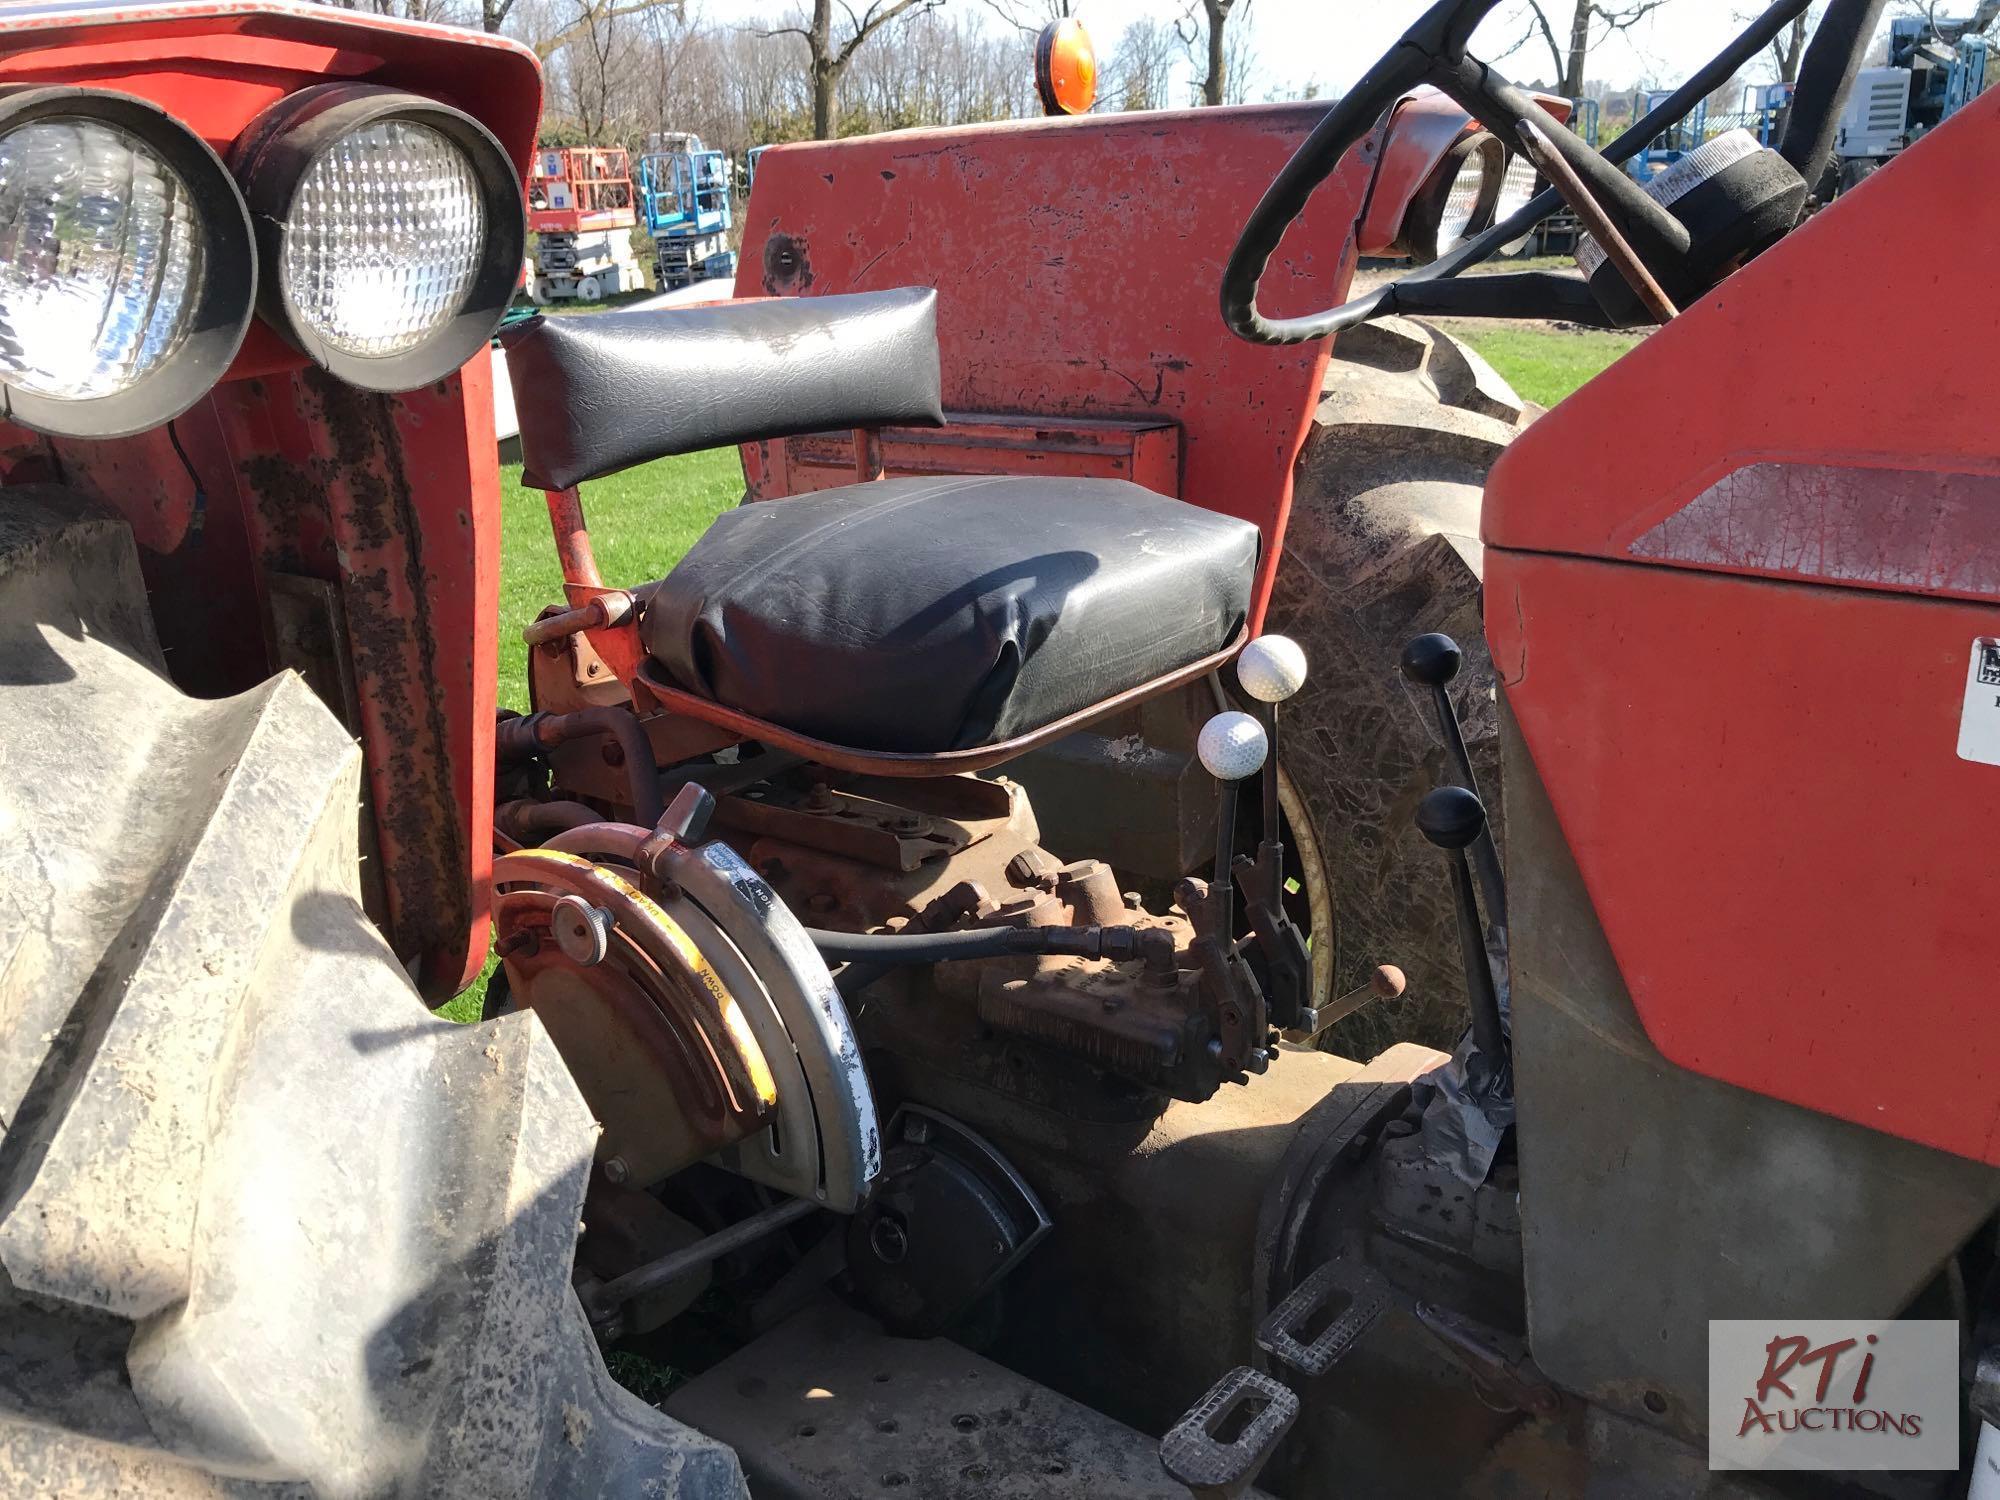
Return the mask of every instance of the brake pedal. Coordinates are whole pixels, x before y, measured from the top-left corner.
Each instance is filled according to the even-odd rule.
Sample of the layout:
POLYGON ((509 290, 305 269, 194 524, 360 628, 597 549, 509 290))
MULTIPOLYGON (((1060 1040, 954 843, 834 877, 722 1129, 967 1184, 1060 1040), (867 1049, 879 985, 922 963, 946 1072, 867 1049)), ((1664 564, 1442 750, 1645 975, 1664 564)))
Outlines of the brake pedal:
POLYGON ((1322 1375, 1348 1353, 1389 1308, 1391 1299, 1386 1280, 1361 1261, 1334 1260, 1320 1266, 1273 1310, 1256 1332, 1256 1343, 1276 1360, 1310 1378, 1322 1375), (1306 1333, 1327 1317, 1329 1307, 1334 1315, 1308 1340, 1306 1333))
POLYGON ((1299 1413, 1299 1398, 1289 1388, 1266 1374, 1241 1365, 1225 1374, 1160 1442, 1161 1461, 1169 1475, 1190 1489, 1196 1500, 1235 1500, 1247 1491, 1299 1413))

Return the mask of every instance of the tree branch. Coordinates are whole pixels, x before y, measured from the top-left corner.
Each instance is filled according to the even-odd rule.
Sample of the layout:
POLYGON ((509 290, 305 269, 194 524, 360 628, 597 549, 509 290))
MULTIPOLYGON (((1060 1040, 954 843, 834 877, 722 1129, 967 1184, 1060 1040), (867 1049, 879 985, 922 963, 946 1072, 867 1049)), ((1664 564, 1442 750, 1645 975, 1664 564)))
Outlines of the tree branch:
POLYGON ((943 0, 890 0, 889 4, 878 9, 872 4, 858 25, 854 35, 843 44, 836 55, 835 67, 843 67, 868 37, 883 26, 914 7, 920 7, 925 10, 935 9, 943 0))
POLYGON ((624 4, 602 5, 592 0, 585 5, 579 18, 547 40, 534 46, 534 50, 539 60, 546 61, 577 38, 604 22, 666 6, 681 10, 681 0, 631 0, 624 4))
POLYGON ((1550 50, 1552 61, 1554 86, 1560 87, 1566 73, 1567 58, 1540 0, 1529 0, 1529 10, 1534 28, 1539 30, 1550 50))
POLYGON ((1593 0, 1589 10, 1606 24, 1606 34, 1629 29, 1664 4, 1667 0, 1644 0, 1618 11, 1611 10, 1593 0))

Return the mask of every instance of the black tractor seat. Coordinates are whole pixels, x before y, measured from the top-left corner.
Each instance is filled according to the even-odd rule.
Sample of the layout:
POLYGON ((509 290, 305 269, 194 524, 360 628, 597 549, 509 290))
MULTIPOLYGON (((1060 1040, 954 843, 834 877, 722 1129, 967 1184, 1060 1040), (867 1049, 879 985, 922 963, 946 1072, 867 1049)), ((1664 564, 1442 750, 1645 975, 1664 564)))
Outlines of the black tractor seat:
POLYGON ((815 740, 868 751, 934 755, 1011 741, 1210 657, 1231 645, 1247 619, 1258 547, 1256 527, 1117 480, 1047 477, 950 476, 891 479, 743 506, 722 516, 651 594, 639 623, 644 648, 678 688, 815 740))
MULTIPOLYGON (((753 739, 784 743, 829 763, 913 776, 992 765, 1087 718, 1216 666, 1245 629, 1259 542, 1256 527, 1114 479, 952 476, 880 480, 745 506, 720 518, 665 580, 641 593, 642 680, 661 703, 753 739)), ((531 320, 502 332, 521 425, 525 483, 556 493, 663 455, 807 432, 944 422, 931 289, 909 289, 531 320)))

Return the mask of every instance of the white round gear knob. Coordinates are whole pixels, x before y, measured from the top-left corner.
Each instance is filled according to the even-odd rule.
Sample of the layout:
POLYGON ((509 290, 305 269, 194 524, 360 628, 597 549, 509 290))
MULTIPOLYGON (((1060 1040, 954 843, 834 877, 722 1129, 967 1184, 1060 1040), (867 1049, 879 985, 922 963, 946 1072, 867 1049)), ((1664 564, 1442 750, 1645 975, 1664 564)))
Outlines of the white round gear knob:
POLYGON ((1307 662, 1302 648, 1292 639, 1283 635, 1265 634, 1253 639, 1239 654, 1236 665, 1238 679, 1247 694, 1260 702, 1275 703, 1290 698, 1303 686, 1307 673, 1307 662))
POLYGON ((1257 772, 1264 764, 1269 749, 1264 727, 1251 715, 1238 711, 1228 711, 1216 715, 1205 723, 1198 736, 1197 753, 1205 769, 1221 781, 1239 781, 1257 772))

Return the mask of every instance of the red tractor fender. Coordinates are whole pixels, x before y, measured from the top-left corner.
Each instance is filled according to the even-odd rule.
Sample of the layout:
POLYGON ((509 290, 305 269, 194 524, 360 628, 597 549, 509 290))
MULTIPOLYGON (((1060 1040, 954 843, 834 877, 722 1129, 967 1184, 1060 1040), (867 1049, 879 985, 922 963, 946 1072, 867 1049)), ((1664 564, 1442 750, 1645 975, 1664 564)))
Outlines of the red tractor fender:
POLYGON ((1526 432, 1494 466, 1484 500, 1485 619, 1493 660, 1649 1038, 1673 1062, 1714 1078, 1963 1156, 2000 1164, 2000 1036, 1991 1023, 2000 954, 2000 738, 1983 761, 1966 723, 2000 711, 2000 682, 1982 686, 1975 642, 2000 638, 2000 429, 1993 424, 1991 358, 2000 319, 1979 278, 2000 229, 2000 197, 1963 190, 1981 179, 2000 131, 2000 93, 1984 96, 1706 295, 1526 432), (1952 309, 1949 338, 1925 309, 1952 309))

